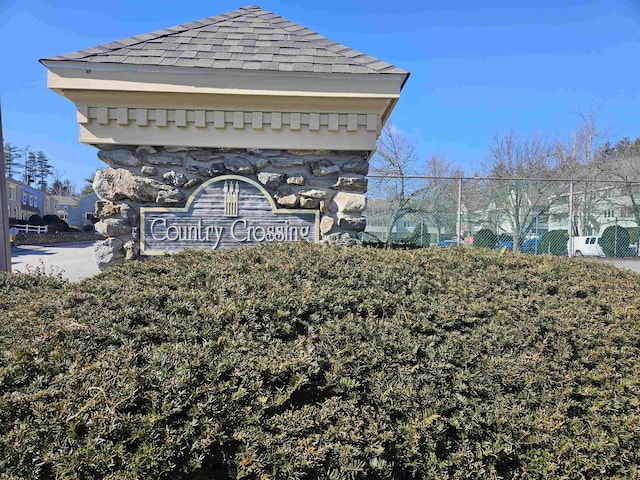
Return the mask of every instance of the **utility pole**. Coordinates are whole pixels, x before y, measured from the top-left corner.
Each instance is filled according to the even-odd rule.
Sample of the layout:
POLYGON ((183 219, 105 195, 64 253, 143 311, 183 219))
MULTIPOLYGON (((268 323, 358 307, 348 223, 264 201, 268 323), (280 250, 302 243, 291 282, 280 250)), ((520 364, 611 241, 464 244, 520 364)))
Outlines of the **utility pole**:
POLYGON ((11 256, 9 235, 8 208, 7 184, 5 174, 4 144, 2 130, 2 112, 0 103, 0 144, 3 146, 0 154, 0 272, 11 272, 11 256))
POLYGON ((457 209, 456 232, 456 245, 459 246, 461 245, 461 237, 462 223, 461 219, 462 215, 462 178, 458 178, 458 188, 457 209))
POLYGON ((574 184, 572 179, 570 183, 569 198, 569 202, 568 206, 569 210, 569 218, 568 231, 569 235, 568 246, 568 256, 573 257, 574 249, 574 245, 573 222, 573 190, 574 184))

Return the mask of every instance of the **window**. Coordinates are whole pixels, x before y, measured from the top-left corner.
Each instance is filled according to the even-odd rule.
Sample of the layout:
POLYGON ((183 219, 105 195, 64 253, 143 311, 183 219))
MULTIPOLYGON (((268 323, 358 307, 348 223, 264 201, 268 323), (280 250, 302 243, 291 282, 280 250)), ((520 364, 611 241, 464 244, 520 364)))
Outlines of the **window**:
POLYGON ((28 194, 24 193, 22 195, 22 203, 23 205, 27 205, 27 195, 28 194))
POLYGON ((33 201, 33 205, 36 209, 38 206, 38 198, 36 197, 34 197, 33 201))
POLYGON ((88 221, 92 221, 93 217, 93 212, 85 212, 84 215, 84 220, 88 221))
POLYGON ((17 198, 17 191, 16 187, 10 187, 9 190, 9 199, 12 200, 16 200, 17 198))
POLYGON ((33 202, 34 198, 32 195, 29 195, 29 206, 33 206, 33 202))

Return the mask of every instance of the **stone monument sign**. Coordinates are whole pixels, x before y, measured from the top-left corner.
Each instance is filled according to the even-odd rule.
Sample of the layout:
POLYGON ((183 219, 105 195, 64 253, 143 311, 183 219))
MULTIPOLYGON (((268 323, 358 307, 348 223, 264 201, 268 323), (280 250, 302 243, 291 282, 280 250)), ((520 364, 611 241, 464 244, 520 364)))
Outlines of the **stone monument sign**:
POLYGON ((258 183, 245 177, 225 175, 208 181, 194 192, 184 208, 141 207, 141 253, 152 255, 192 248, 222 249, 282 241, 302 241, 317 242, 319 238, 319 211, 300 210, 279 208, 267 190, 258 183))
POLYGON ((368 162, 376 147, 377 138, 398 99, 409 72, 337 43, 273 13, 253 6, 80 51, 40 60, 48 69, 48 86, 76 104, 81 142, 97 147, 99 157, 109 167, 96 173, 94 188, 101 200, 96 204, 97 230, 108 237, 96 247, 96 259, 101 269, 146 254, 193 248, 228 248, 274 241, 315 241, 350 244, 365 227, 368 162), (226 203, 236 195, 237 202, 226 203))

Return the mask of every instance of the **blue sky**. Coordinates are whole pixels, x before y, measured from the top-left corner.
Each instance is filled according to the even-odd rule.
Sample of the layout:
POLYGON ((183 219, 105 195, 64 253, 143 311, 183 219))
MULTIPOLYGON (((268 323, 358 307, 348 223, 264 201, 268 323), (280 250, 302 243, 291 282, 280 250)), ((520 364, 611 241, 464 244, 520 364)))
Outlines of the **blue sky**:
MULTIPOLYGON (((524 136, 536 134, 566 139, 580 122, 576 111, 597 109, 600 126, 606 129, 611 140, 640 137, 640 81, 635 67, 640 49, 640 2, 636 0, 460 0, 386 1, 372 0, 307 2, 283 0, 261 0, 256 4, 335 40, 412 72, 392 117, 395 126, 416 140, 422 160, 437 153, 472 174, 487 156, 493 136, 508 131, 524 136)), ((46 69, 38 63, 39 59, 211 16, 251 4, 243 1, 111 0, 105 3, 74 0, 0 0, 0 98, 2 102, 5 141, 47 152, 53 164, 79 187, 90 173, 106 166, 96 158, 96 150, 79 144, 74 105, 46 88, 46 69)))

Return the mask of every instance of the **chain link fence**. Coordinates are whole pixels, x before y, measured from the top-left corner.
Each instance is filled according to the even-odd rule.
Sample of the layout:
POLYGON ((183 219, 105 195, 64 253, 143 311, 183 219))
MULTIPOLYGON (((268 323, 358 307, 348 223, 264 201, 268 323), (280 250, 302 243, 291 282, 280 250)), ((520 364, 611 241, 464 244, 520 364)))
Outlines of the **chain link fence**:
POLYGON ((402 177, 380 177, 370 176, 366 216, 367 227, 361 238, 365 244, 406 248, 462 246, 517 251, 529 254, 541 254, 582 256, 637 257, 639 252, 640 200, 640 182, 621 182, 588 180, 469 177, 463 178, 406 176, 402 177))

